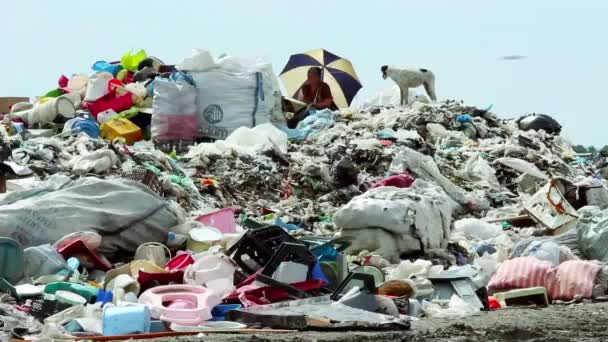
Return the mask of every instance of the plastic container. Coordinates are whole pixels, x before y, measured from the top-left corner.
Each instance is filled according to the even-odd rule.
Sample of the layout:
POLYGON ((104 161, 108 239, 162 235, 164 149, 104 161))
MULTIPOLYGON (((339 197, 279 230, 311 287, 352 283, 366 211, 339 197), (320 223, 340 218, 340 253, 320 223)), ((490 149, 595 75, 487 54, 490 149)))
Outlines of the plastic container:
POLYGON ((236 233, 236 221, 234 215, 235 213, 233 208, 225 208, 218 211, 200 216, 195 220, 209 226, 214 227, 218 229, 223 233, 236 233))
POLYGON ((120 137, 125 139, 127 144, 132 144, 143 139, 143 134, 141 129, 136 125, 127 119, 122 118, 107 122, 102 126, 102 130, 101 134, 102 138, 112 141, 113 140, 120 137))
POLYGON ((213 317, 211 320, 214 321, 224 321, 228 312, 239 309, 243 306, 239 304, 221 304, 216 306, 212 309, 211 313, 213 317))
POLYGON ((83 74, 76 74, 69 79, 66 87, 64 87, 60 88, 68 92, 74 92, 78 93, 82 96, 84 96, 85 95, 88 82, 89 78, 87 75, 83 74))
POLYGON ((109 109, 102 112, 98 113, 97 117, 97 121, 100 125, 103 124, 119 114, 114 111, 115 110, 109 109))
POLYGON ((184 277, 184 283, 192 285, 202 285, 220 295, 226 295, 233 292, 234 288, 234 274, 236 270, 236 266, 233 261, 223 254, 219 253, 217 254, 205 255, 198 259, 191 265, 187 267, 184 277))
POLYGON ((148 307, 144 305, 132 305, 134 306, 114 307, 107 307, 103 309, 102 324, 102 334, 105 336, 111 336, 149 333, 151 324, 151 313, 148 307))
POLYGON ((91 137, 92 138, 99 138, 101 130, 98 124, 90 120, 83 119, 79 120, 78 120, 72 124, 72 129, 78 129, 91 137))
POLYGON ((197 325, 212 318, 211 309, 220 303, 220 298, 211 291, 201 286, 179 285, 171 285, 167 286, 159 286, 148 290, 141 295, 138 302, 151 308, 153 318, 168 322, 189 326, 197 325))
POLYGON ((23 250, 20 244, 16 240, 0 237, 0 277, 5 279, 10 282, 15 282, 20 279, 23 273, 24 259, 23 250))
POLYGON ((113 109, 117 113, 130 109, 134 105, 133 100, 133 95, 129 93, 125 95, 117 97, 113 93, 109 93, 94 102, 88 102, 88 108, 92 115, 96 118, 99 113, 108 109, 113 109))
POLYGON ((49 244, 44 244, 46 245, 35 246, 27 248, 24 251, 25 264, 24 269, 24 276, 27 277, 37 278, 41 276, 53 274, 58 272, 63 269, 67 268, 67 263, 63 256, 57 252, 55 248, 49 244))
POLYGON ((165 266, 165 268, 169 270, 169 271, 184 270, 195 261, 191 254, 187 253, 181 253, 183 254, 179 254, 170 260, 165 266))
POLYGON ((55 294, 60 291, 65 292, 71 292, 83 297, 86 301, 90 301, 99 295, 99 289, 92 286, 67 282, 58 282, 54 283, 50 283, 45 286, 44 292, 47 294, 55 294))
POLYGON ((75 306, 76 305, 83 305, 87 303, 87 300, 83 297, 75 293, 67 291, 58 291, 55 293, 55 297, 57 301, 57 302, 75 306))
POLYGON ((192 229, 188 234, 187 249, 193 252, 198 253, 206 251, 212 246, 219 243, 222 240, 223 236, 222 232, 218 229, 213 227, 203 226, 192 229))

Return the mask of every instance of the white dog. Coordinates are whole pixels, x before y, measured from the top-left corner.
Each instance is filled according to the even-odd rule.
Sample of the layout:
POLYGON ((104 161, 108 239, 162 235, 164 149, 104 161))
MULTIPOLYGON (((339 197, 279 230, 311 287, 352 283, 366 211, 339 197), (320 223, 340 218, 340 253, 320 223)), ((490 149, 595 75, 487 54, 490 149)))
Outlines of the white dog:
POLYGON ((435 84, 435 77, 433 73, 426 69, 402 69, 386 65, 381 67, 381 70, 383 79, 391 78, 399 87, 401 98, 400 105, 407 105, 408 103, 409 88, 414 88, 423 85, 426 92, 432 101, 436 101, 435 84))

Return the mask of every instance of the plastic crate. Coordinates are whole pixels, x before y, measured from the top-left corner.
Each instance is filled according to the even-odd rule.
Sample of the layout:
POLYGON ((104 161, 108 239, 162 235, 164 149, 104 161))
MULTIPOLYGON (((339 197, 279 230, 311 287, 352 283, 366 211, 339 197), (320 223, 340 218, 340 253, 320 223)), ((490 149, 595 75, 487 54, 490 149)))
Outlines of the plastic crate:
POLYGON ((30 314, 35 318, 40 321, 42 321, 47 318, 70 307, 72 305, 57 302, 46 299, 41 299, 39 300, 33 300, 31 303, 31 310, 30 314))
POLYGON ((261 267, 265 266, 272 258, 279 247, 285 242, 300 244, 299 242, 281 228, 277 226, 268 226, 263 228, 253 229, 248 231, 242 236, 240 240, 227 250, 226 254, 232 258, 243 271, 249 274, 253 274, 257 271, 248 265, 243 257, 246 256, 251 260, 261 267))

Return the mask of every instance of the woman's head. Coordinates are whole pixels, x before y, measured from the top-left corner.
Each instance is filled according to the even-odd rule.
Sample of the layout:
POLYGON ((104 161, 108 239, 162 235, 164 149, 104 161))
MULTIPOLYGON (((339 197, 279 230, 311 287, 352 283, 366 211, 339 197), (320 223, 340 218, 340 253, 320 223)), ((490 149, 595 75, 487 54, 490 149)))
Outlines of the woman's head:
POLYGON ((308 71, 308 76, 307 78, 309 83, 314 84, 319 84, 321 81, 322 73, 322 69, 318 67, 311 67, 308 71))

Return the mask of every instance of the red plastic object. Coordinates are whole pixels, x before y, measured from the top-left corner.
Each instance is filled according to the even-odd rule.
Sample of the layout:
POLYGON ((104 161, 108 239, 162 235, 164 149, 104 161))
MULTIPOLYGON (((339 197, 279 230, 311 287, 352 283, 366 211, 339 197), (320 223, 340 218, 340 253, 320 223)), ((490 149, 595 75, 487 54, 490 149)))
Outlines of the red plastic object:
POLYGON ((112 78, 108 83, 108 92, 110 93, 114 93, 116 89, 117 86, 123 86, 123 83, 119 80, 115 78, 112 78))
POLYGON ((91 114, 96 118, 97 118, 98 113, 109 109, 113 109, 117 113, 130 109, 133 105, 133 96, 131 93, 118 97, 117 97, 112 93, 108 93, 94 102, 88 102, 88 108, 91 114))
POLYGON ((110 270, 112 266, 108 261, 103 259, 90 249, 87 246, 80 238, 58 249, 58 252, 66 259, 73 257, 79 257, 83 258, 94 265, 96 269, 106 272, 110 270))
MULTIPOLYGON (((243 294, 247 299, 259 304, 267 304, 267 301, 273 303, 288 299, 290 298, 288 292, 282 289, 267 286, 254 289, 242 291, 238 289, 233 293, 224 298, 224 302, 239 302, 239 297, 243 294)), ((315 279, 302 282, 290 284, 292 286, 302 291, 307 292, 321 289, 326 283, 322 280, 315 279)))
POLYGON ((372 186, 372 188, 375 188, 383 186, 392 186, 402 188, 408 188, 412 185, 415 180, 410 175, 406 173, 407 174, 401 174, 388 177, 379 181, 372 186))
POLYGON ((236 222, 234 216, 235 213, 233 208, 225 208, 218 211, 203 215, 195 220, 204 224, 218 229, 224 233, 236 233, 236 222))
POLYGON ((169 260, 165 266, 169 271, 185 271, 185 269, 195 261, 191 254, 187 253, 182 253, 169 260))
POLYGON ((379 140, 380 143, 384 146, 390 146, 394 143, 392 141, 388 140, 379 140))
POLYGON ((495 296, 488 296, 489 306, 490 310, 497 310, 502 308, 500 303, 495 296))
POLYGON ((60 88, 66 88, 68 84, 69 80, 65 75, 61 75, 59 79, 58 80, 58 84, 60 88))
POLYGON ((275 212, 267 208, 262 208, 262 215, 266 215, 275 213, 275 212))

